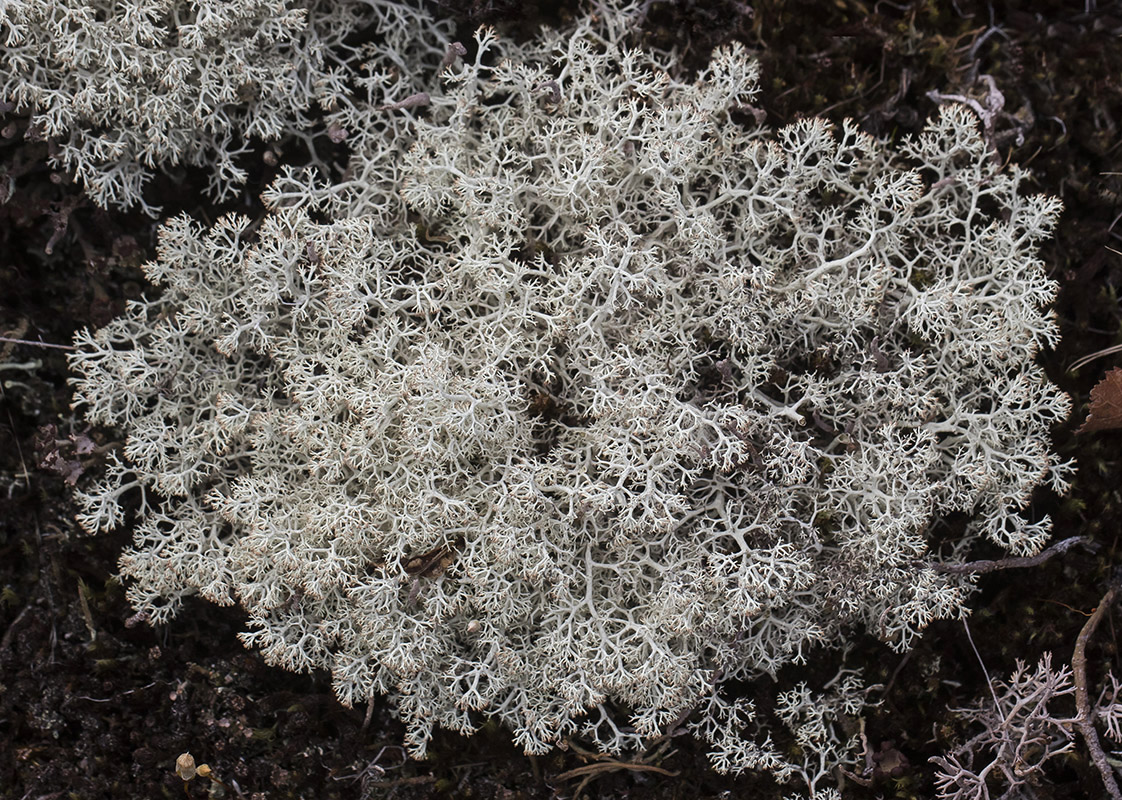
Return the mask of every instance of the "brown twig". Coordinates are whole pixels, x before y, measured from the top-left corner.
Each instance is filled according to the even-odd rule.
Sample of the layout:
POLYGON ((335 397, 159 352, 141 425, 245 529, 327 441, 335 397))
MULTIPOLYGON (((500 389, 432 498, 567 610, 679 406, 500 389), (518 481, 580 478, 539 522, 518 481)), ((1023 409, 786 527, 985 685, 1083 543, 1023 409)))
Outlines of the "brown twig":
POLYGON ((1086 663, 1086 648, 1090 639, 1106 611, 1112 605, 1117 593, 1117 587, 1111 587, 1104 596, 1083 627, 1077 639, 1072 660, 1073 677, 1078 718, 1077 723, 1093 760, 1101 775, 1105 787, 1113 800, 1122 800, 1122 793, 1114 777, 1112 768, 1102 747, 1094 722, 1094 712, 1092 708, 1087 684, 1086 663))
POLYGON ((368 702, 363 722, 359 733, 365 734, 370 724, 375 706, 375 696, 372 694, 368 700, 368 702))
POLYGON ((587 764, 564 772, 556 776, 559 780, 600 773, 620 770, 653 772, 670 777, 678 776, 679 772, 665 769, 657 766, 635 762, 620 761, 612 759, 587 764))
POLYGON ((662 741, 661 736, 658 745, 647 748, 643 755, 632 761, 620 761, 607 755, 586 750, 570 739, 567 744, 576 753, 584 757, 594 759, 593 763, 586 764, 555 776, 561 780, 580 777, 582 780, 573 794, 574 800, 579 800, 588 784, 606 773, 622 770, 652 772, 672 777, 677 777, 681 773, 656 766, 647 762, 673 755, 676 751, 665 752, 668 741, 662 741))
POLYGON ((982 560, 959 563, 936 563, 931 566, 937 572, 952 574, 985 573, 1006 569, 1033 567, 1043 563, 1054 556, 1064 552, 1077 544, 1088 541, 1088 537, 1076 536, 1060 541, 1032 557, 1012 557, 995 560, 982 560))
POLYGON ((639 762, 624 762, 608 758, 601 760, 572 769, 558 775, 556 779, 563 780, 579 777, 583 778, 572 796, 578 800, 588 784, 606 773, 624 769, 632 771, 641 771, 652 772, 672 777, 678 776, 679 772, 667 770, 663 768, 639 762))

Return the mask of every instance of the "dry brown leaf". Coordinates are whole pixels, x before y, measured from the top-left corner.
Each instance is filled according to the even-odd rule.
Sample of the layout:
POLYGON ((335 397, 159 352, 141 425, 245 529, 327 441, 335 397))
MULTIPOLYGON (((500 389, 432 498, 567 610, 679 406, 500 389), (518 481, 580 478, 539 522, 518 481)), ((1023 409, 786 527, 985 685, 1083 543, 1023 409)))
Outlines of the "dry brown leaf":
POLYGON ((1122 428, 1122 368, 1117 367, 1108 372, 1105 376, 1091 391, 1088 417, 1078 432, 1080 433, 1122 428))

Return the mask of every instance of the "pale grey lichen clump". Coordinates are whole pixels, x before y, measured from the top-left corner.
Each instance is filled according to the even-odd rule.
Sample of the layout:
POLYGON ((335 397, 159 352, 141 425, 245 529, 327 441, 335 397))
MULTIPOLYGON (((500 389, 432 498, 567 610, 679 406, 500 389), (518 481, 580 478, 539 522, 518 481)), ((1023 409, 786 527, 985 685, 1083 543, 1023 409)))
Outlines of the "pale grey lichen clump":
POLYGON ((862 630, 905 650, 931 620, 963 614, 971 579, 935 569, 985 539, 1017 555, 1038 552, 1049 535, 1047 520, 1028 523, 1020 512, 1041 481, 1062 490, 1067 469, 1049 452, 1048 429, 1069 407, 1032 359, 1058 335, 1047 306, 1056 291, 1035 252, 1060 210, 1056 199, 1023 193, 1024 173, 995 162, 969 110, 944 106, 921 135, 890 147, 845 124, 808 120, 773 133, 746 125, 738 112, 756 95, 756 65, 740 46, 720 49, 702 74, 686 78, 672 56, 631 48, 626 14, 603 8, 564 30, 515 46, 482 29, 472 55, 420 63, 447 43, 417 48, 411 74, 432 76, 421 99, 396 69, 371 65, 369 102, 342 107, 332 119, 356 147, 348 175, 332 184, 290 171, 266 193, 272 210, 259 223, 229 215, 209 229, 182 216, 167 222, 147 274, 163 291, 99 331, 79 334, 74 400, 91 422, 123 428, 129 439, 104 482, 79 494, 88 531, 122 525, 124 497, 138 497, 134 545, 120 560, 132 603, 157 623, 173 617, 187 594, 246 608, 251 622, 243 640, 289 670, 327 668, 344 703, 390 694, 420 755, 436 724, 467 732, 497 716, 530 753, 576 735, 612 752, 637 748, 694 709, 686 724, 710 743, 716 766, 802 777, 820 797, 829 771, 854 757, 841 718, 861 713, 866 692, 847 668, 821 694, 802 684, 782 690, 773 713, 799 748, 773 746, 767 717, 722 686, 776 675, 785 664, 831 659, 862 630))
POLYGON ((73 175, 96 204, 158 212, 144 200, 144 187, 156 171, 182 164, 206 168, 212 196, 220 202, 236 196, 247 177, 247 155, 255 140, 276 140, 283 136, 304 138, 311 150, 316 110, 348 106, 353 90, 348 64, 371 50, 348 44, 348 38, 364 27, 378 22, 388 49, 405 51, 421 15, 389 0, 15 0, 0 0, 0 99, 29 115, 29 136, 50 142, 52 164, 73 175))

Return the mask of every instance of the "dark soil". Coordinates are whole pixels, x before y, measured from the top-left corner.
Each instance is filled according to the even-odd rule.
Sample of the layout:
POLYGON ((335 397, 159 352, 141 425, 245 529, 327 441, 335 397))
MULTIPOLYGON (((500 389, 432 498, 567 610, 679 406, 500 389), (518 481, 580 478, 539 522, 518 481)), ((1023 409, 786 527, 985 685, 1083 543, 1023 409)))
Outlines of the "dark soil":
MULTIPOLYGON (((888 687, 865 723, 871 748, 898 758, 901 768, 866 788, 848 783, 847 797, 934 797, 932 757, 946 751, 967 729, 948 708, 965 706, 988 691, 979 658, 992 677, 1008 675, 1018 658, 1033 663, 1049 649, 1059 664, 1070 660, 1076 638, 1122 559, 1122 432, 1076 435, 1090 389, 1122 356, 1102 358, 1074 373, 1067 366, 1083 355, 1120 342, 1121 231, 1122 8, 1090 2, 982 2, 801 1, 676 0, 649 4, 646 28, 653 44, 681 47, 692 64, 702 64, 711 46, 737 37, 758 53, 763 77, 758 109, 771 127, 806 116, 853 117, 872 134, 893 137, 916 131, 935 107, 928 90, 982 99, 988 74, 1003 93, 1005 112, 994 133, 1000 156, 1031 168, 1040 191, 1062 196, 1066 211, 1043 255, 1063 289, 1056 307, 1065 339, 1042 359, 1053 379, 1073 395, 1076 411, 1054 434, 1061 454, 1079 461, 1079 476, 1068 498, 1038 495, 1029 513, 1053 515, 1057 537, 1087 535, 1094 547, 1073 549, 1039 567, 983 576, 969 623, 977 655, 961 622, 935 623, 915 650, 901 657, 871 638, 859 638, 849 660, 864 665, 868 680, 888 687)), ((298 675, 271 668, 239 644, 240 614, 201 602, 192 604, 169 626, 156 630, 135 621, 113 574, 126 536, 85 537, 74 522, 68 480, 97 465, 66 442, 85 433, 70 413, 65 351, 0 343, 0 800, 192 797, 305 798, 573 798, 584 779, 562 774, 590 762, 576 750, 526 758, 492 725, 470 739, 440 734, 427 761, 408 762, 400 746, 402 730, 381 700, 368 709, 346 709, 336 701, 324 674, 298 675), (175 773, 175 758, 188 750, 217 780, 200 777, 186 785, 175 773)), ((0 187, 15 186, 0 209, 0 336, 66 345, 77 328, 104 324, 145 287, 138 265, 153 253, 155 223, 147 218, 98 210, 46 163, 47 145, 24 139, 26 120, 10 114, 0 121, 0 187)), ((649 768, 604 769, 584 786, 583 796, 646 798, 780 797, 784 792, 765 778, 726 779, 711 772, 702 747, 680 736, 649 768)), ((507 23, 513 36, 570 12, 548 3, 443 1, 440 13, 459 13, 465 36, 475 22, 507 23)), ((1071 754, 1053 761, 1034 793, 1042 799, 1106 796, 1081 740, 1071 754)), ((152 196, 168 215, 183 210, 208 220, 225 210, 194 204, 199 177, 184 172, 161 179, 152 196)), ((1097 687, 1120 669, 1114 608, 1088 648, 1090 680, 1097 687)), ((242 210, 257 213, 256 194, 271 177, 262 167, 242 210)), ((113 432, 92 432, 93 444, 107 442, 113 432)))

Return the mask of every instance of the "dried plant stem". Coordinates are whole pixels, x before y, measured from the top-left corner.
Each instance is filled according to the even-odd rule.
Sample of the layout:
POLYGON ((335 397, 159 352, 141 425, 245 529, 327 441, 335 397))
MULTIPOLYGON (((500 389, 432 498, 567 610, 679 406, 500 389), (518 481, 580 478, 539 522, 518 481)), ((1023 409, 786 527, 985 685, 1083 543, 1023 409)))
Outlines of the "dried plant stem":
POLYGON ((71 345, 62 345, 31 340, 0 336, 0 342, 29 346, 73 351, 75 347, 71 345))
POLYGON ((1089 641, 1107 609, 1112 605, 1117 593, 1117 587, 1112 587, 1104 596, 1083 627, 1077 639, 1072 660, 1072 667, 1079 727, 1092 758, 1102 777, 1105 787, 1113 800, 1122 800, 1122 795, 1098 736, 1094 723, 1094 712, 1092 708, 1087 685, 1086 662, 1086 648, 1089 641))
POLYGON ((1006 569, 1038 566, 1057 554, 1062 553, 1079 543, 1086 541, 1088 537, 1076 536, 1060 541, 1032 557, 1013 557, 996 560, 980 560, 971 562, 934 564, 932 568, 938 572, 953 574, 978 573, 986 573, 1006 569))
POLYGON ((1122 345, 1115 345, 1084 356, 1071 364, 1067 371, 1074 372, 1094 360, 1101 357, 1114 354, 1122 351, 1122 345))

